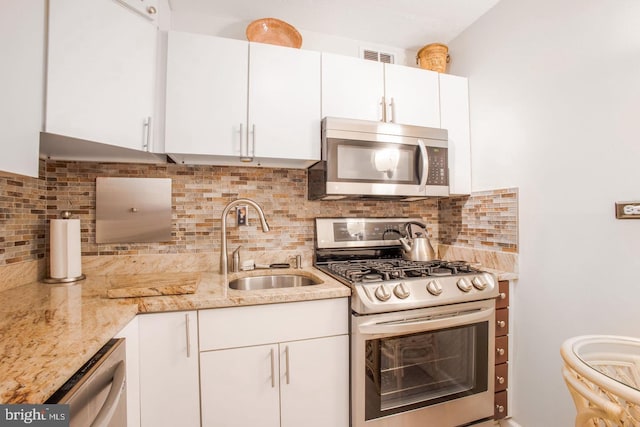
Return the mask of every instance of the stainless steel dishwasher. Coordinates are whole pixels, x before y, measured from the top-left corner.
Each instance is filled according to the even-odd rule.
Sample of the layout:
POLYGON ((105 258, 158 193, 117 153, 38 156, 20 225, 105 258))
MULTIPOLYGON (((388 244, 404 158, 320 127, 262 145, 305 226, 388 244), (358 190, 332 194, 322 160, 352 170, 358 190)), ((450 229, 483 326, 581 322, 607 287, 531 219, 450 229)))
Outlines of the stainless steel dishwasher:
POLYGON ((48 399, 46 403, 69 404, 70 427, 126 427, 127 423, 126 404, 126 385, 125 381, 126 373, 124 339, 112 339, 103 347, 68 380, 65 384, 48 399))

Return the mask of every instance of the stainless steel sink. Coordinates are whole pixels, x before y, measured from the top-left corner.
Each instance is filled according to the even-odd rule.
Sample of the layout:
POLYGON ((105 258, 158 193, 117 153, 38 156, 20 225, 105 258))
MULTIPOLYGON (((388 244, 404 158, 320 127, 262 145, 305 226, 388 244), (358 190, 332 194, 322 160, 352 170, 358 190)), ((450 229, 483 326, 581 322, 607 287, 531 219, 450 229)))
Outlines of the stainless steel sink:
POLYGON ((291 274, 286 274, 282 275, 267 275, 250 277, 246 277, 235 279, 229 282, 230 289, 245 290, 254 290, 278 288, 284 288, 316 285, 322 283, 321 281, 307 276, 291 274))

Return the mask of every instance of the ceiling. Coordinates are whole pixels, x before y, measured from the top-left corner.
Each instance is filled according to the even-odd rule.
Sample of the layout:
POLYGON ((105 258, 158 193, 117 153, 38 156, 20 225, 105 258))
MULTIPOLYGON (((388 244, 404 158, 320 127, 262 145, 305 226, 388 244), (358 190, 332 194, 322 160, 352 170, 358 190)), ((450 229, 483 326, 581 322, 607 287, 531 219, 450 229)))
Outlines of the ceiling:
POLYGON ((301 31, 310 31, 406 49, 414 50, 433 42, 448 43, 481 16, 496 4, 499 0, 169 0, 170 6, 173 12, 213 16, 247 22, 266 17, 273 17, 286 21, 301 31))

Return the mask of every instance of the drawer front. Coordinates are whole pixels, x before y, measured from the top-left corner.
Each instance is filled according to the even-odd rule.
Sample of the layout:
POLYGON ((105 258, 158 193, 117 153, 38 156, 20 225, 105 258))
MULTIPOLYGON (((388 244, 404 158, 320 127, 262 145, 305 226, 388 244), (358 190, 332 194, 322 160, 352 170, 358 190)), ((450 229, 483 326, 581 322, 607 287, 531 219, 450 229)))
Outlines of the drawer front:
POLYGON ((504 363, 495 366, 495 391, 497 392, 505 390, 508 388, 508 363, 504 363))
POLYGON ((495 336, 501 336, 505 335, 509 333, 509 314, 508 309, 497 309, 496 312, 496 331, 495 336))
POLYGON ((495 396, 494 403, 495 401, 494 419, 498 419, 505 418, 508 412, 507 403, 507 390, 495 393, 495 396))
POLYGON ((505 308, 509 306, 509 281, 498 281, 499 292, 499 296, 496 301, 496 308, 498 309, 505 308))
POLYGON ((298 302, 199 310, 198 314, 200 351, 268 344, 279 342, 347 334, 349 314, 348 298, 319 300, 298 302))
POLYGON ((497 337, 495 341, 496 345, 495 364, 500 364, 508 362, 508 336, 501 336, 497 337))

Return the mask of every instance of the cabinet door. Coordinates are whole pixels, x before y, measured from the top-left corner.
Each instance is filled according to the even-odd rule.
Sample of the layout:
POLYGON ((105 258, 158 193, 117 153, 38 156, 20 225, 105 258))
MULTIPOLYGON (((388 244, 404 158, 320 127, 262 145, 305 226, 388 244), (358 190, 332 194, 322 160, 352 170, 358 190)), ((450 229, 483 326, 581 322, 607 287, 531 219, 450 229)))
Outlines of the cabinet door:
POLYGON ((332 54, 322 53, 322 117, 330 116, 355 119, 379 121, 383 119, 382 100, 384 93, 384 71, 383 64, 375 61, 368 61, 353 57, 332 54))
POLYGON ((281 420, 281 427, 296 427, 300 426, 311 427, 347 427, 349 423, 349 355, 347 335, 335 336, 280 344, 281 420))
POLYGON ((165 152, 208 155, 240 156, 241 131, 244 135, 242 141, 246 138, 248 54, 248 42, 180 32, 170 32, 168 40, 166 96, 165 152))
POLYGON ((197 315, 195 311, 139 315, 139 324, 140 344, 139 348, 140 362, 140 391, 141 425, 147 427, 200 426, 200 418, 197 331, 197 315))
MULTIPOLYGON (((205 352, 200 353, 202 415, 202 427, 245 427, 249 426, 272 427, 280 427, 279 404, 278 345, 265 345, 205 352)), ((297 426, 307 425, 303 423, 297 426)))
POLYGON ((149 130, 153 112, 154 100, 157 30, 153 23, 127 7, 113 0, 100 0, 88 2, 84 0, 57 0, 49 3, 48 67, 45 130, 51 133, 133 149, 152 151, 149 130))
POLYGON ((467 195, 471 193, 471 172, 469 114, 468 82, 467 78, 444 74, 439 74, 441 119, 440 127, 448 130, 449 145, 448 152, 450 176, 450 195, 467 195))
POLYGON ((385 64, 385 99, 388 106, 387 113, 387 121, 402 124, 430 127, 440 127, 440 117, 438 73, 417 68, 390 64, 385 64))
POLYGON ((0 161, 0 170, 34 177, 38 177, 39 163, 38 157, 39 145, 39 137, 42 125, 43 86, 44 76, 44 39, 45 1, 3 0, 1 4, 0 21, 0 56, 4 65, 0 68, 0 145, 3 151, 0 161))
POLYGON ((250 43, 249 78, 249 153, 258 158, 274 158, 320 160, 320 53, 259 43, 250 43))

